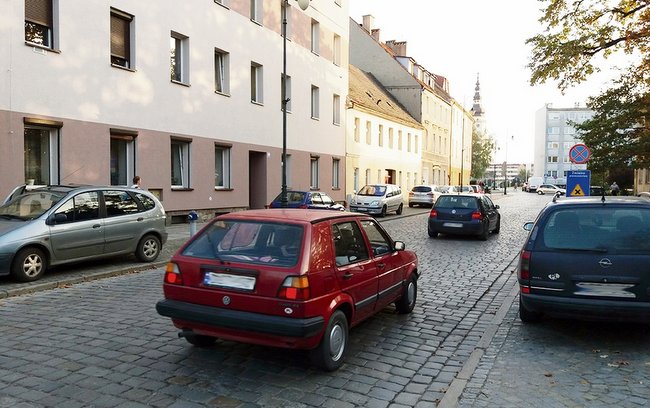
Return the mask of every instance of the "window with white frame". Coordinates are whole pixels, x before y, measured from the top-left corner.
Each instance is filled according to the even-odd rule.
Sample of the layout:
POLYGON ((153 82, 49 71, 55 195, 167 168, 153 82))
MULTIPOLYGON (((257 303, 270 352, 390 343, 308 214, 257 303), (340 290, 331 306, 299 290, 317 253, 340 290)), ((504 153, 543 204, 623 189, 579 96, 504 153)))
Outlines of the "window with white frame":
POLYGON ((230 54, 223 50, 216 48, 214 50, 214 59, 215 81, 215 92, 228 95, 230 93, 229 82, 229 78, 230 54))
POLYGON ((54 20, 53 15, 54 9, 53 4, 53 0, 25 0, 25 41, 31 44, 50 49, 55 49, 54 40, 54 20))
POLYGON ((342 65, 341 64, 341 38, 338 34, 334 34, 333 39, 333 63, 338 66, 342 65))
POLYGON ((407 152, 411 152, 412 144, 412 137, 411 133, 408 133, 407 136, 407 152))
POLYGON ((371 128, 372 126, 370 121, 366 121, 366 144, 369 145, 370 145, 372 141, 371 134, 371 128))
POLYGON ((255 62, 251 62, 251 101, 255 103, 262 104, 263 102, 263 66, 255 62))
POLYGON ((231 147, 227 146, 215 145, 215 188, 222 188, 226 189, 231 187, 230 180, 230 167, 231 147))
POLYGON ((318 54, 320 50, 320 25, 318 21, 312 19, 311 24, 311 51, 314 53, 318 54))
POLYGON ((133 16, 112 8, 110 10, 110 30, 111 52, 111 65, 132 69, 135 67, 134 60, 131 34, 132 32, 133 16))
POLYGON ((58 152, 60 127, 38 126, 26 125, 24 129, 24 166, 25 184, 45 185, 50 184, 59 184, 59 157, 58 152))
POLYGON ((110 137, 110 181, 111 185, 131 185, 131 181, 135 175, 135 133, 128 131, 111 130, 110 137))
MULTIPOLYGON (((414 135, 414 152, 417 153, 419 152, 419 139, 418 135, 414 135)), ((462 149, 466 151, 468 150, 466 149, 462 149)))
POLYGON ((189 84, 189 38, 179 33, 171 32, 170 41, 170 75, 171 81, 184 84, 189 84))
POLYGON ((370 178, 371 171, 370 169, 366 169, 365 174, 365 184, 369 184, 371 183, 370 178))
MULTIPOLYGON (((281 101, 281 108, 286 102, 286 111, 291 113, 292 107, 291 101, 292 89, 291 80, 291 76, 287 75, 286 77, 281 73, 281 86, 285 92, 284 97, 281 101)), ((282 98, 282 93, 280 97, 282 98)))
POLYGON ((332 161, 332 188, 336 189, 340 188, 340 159, 336 158, 335 157, 332 161))
POLYGON ((548 156, 547 158, 547 162, 550 163, 557 163, 558 161, 558 156, 548 156))
POLYGON ((384 126, 381 124, 379 124, 378 127, 378 145, 379 147, 383 147, 384 143, 384 126))
POLYGON ((359 190, 360 186, 359 187, 360 180, 359 182, 360 172, 359 168, 356 168, 355 166, 353 173, 353 189, 355 192, 359 190))
POLYGON ((253 21, 261 24, 262 22, 263 10, 263 0, 250 0, 250 19, 253 21))
POLYGON ((341 115, 340 96, 335 94, 333 96, 333 124, 338 125, 341 123, 341 115))
POLYGON ((399 130, 398 133, 398 150, 402 150, 403 148, 403 143, 402 130, 399 130))
POLYGON ((312 119, 318 119, 319 117, 319 87, 312 85, 311 88, 311 115, 312 119))
POLYGON ((356 117, 354 119, 354 141, 358 143, 360 140, 360 118, 356 117))
POLYGON ((310 188, 313 189, 318 189, 319 187, 319 157, 317 156, 311 156, 310 165, 310 188))
POLYGON ((171 139, 171 184, 172 188, 190 188, 189 180, 190 172, 189 174, 190 156, 190 142, 185 140, 171 139))
POLYGON ((388 137, 388 145, 389 149, 393 149, 394 147, 394 130, 393 128, 389 128, 388 137))
POLYGON ((549 142, 548 145, 548 149, 558 149, 559 147, 559 143, 557 142, 549 142))
POLYGON ((560 133, 560 128, 558 127, 549 127, 548 130, 548 134, 551 135, 556 135, 560 133))

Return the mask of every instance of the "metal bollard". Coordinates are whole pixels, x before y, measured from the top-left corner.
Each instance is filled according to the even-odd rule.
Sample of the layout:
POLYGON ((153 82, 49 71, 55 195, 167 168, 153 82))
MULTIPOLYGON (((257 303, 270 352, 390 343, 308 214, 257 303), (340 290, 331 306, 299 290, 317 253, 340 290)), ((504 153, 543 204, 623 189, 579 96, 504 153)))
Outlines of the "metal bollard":
POLYGON ((188 215, 188 219, 190 228, 190 237, 191 237, 196 234, 197 230, 198 213, 195 211, 190 211, 188 215))

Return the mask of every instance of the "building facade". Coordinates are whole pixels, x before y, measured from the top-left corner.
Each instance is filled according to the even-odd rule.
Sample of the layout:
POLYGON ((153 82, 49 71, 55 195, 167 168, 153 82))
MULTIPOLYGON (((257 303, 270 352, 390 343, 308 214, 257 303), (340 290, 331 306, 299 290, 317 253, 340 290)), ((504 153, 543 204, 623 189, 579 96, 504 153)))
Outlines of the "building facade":
POLYGON ((576 143, 581 143, 577 136, 574 124, 583 122, 593 116, 593 111, 583 107, 576 106, 572 108, 553 108, 551 104, 547 104, 536 112, 535 121, 534 166, 534 176, 543 177, 546 183, 564 185, 566 184, 567 172, 571 170, 584 170, 588 168, 587 164, 573 164, 569 158, 569 151, 576 143))
POLYGON ((345 179, 345 103, 348 85, 349 0, 314 0, 305 12, 294 1, 260 0, 222 0, 182 3, 169 0, 113 1, 88 0, 3 0, 3 22, 0 26, 0 150, 5 153, 0 165, 0 196, 5 196, 17 183, 130 185, 133 175, 142 177, 142 186, 158 195, 169 213, 185 214, 191 209, 211 214, 245 208, 263 208, 281 191, 283 135, 281 86, 287 84, 287 183, 290 188, 324 190, 337 200, 345 200, 344 186, 336 181, 345 179), (282 26, 286 14, 287 40, 286 55, 283 51, 282 26), (284 55, 287 61, 287 78, 282 77, 284 55))
POLYGON ((404 198, 409 197, 406 193, 414 186, 421 183, 420 165, 421 155, 422 126, 403 109, 395 98, 370 74, 350 65, 350 80, 349 99, 347 109, 347 120, 346 189, 349 195, 367 184, 378 183, 389 183, 399 185, 404 192, 404 198))

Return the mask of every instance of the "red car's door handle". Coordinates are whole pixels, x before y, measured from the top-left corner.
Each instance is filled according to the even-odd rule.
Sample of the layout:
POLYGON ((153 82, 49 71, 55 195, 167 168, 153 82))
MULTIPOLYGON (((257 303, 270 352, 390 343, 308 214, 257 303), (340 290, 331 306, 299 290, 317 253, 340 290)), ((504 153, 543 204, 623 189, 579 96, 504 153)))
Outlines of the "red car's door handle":
POLYGON ((349 272, 347 272, 343 275, 343 279, 349 279, 353 277, 353 274, 349 272))
POLYGON ((386 265, 382 262, 378 262, 377 265, 378 268, 384 268, 385 266, 386 265))

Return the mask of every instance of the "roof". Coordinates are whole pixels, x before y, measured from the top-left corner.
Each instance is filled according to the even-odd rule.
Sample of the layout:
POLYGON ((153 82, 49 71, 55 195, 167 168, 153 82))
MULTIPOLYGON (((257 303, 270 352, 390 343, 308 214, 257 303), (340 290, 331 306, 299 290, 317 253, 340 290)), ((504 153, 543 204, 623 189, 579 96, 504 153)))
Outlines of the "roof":
POLYGON ((284 208, 276 209, 262 209, 239 211, 228 213, 220 216, 215 219, 258 220, 264 220, 274 222, 282 222, 284 223, 293 221, 299 223, 305 223, 303 222, 314 223, 330 219, 353 217, 372 218, 367 215, 358 213, 312 209, 284 208))
POLYGON ((349 67, 349 99, 352 104, 360 106, 373 113, 386 119, 395 121, 405 125, 419 129, 423 128, 421 124, 412 117, 406 110, 390 93, 371 73, 365 72, 351 64, 349 67))

